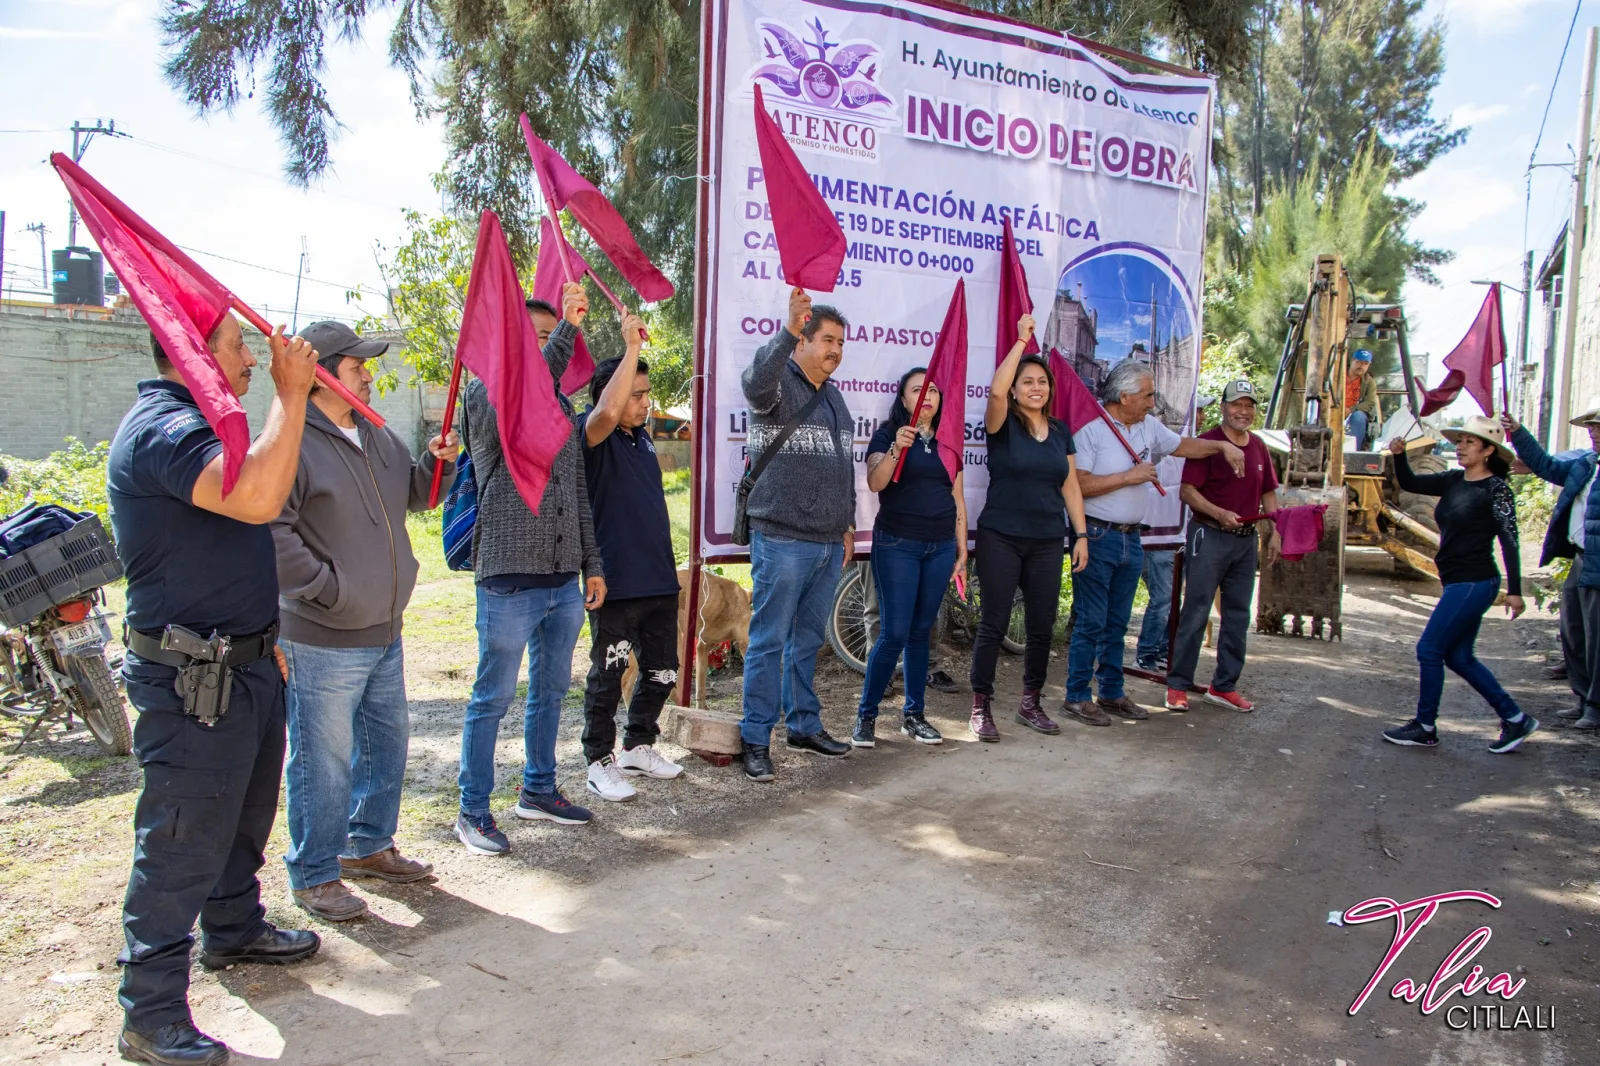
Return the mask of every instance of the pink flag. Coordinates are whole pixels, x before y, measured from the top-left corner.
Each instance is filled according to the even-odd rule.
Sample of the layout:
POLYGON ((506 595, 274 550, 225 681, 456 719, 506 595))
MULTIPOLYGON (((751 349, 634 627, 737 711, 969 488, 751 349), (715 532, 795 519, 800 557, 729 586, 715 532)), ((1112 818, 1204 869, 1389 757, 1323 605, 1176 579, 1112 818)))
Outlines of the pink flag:
MULTIPOLYGON (((1012 226, 1008 215, 1003 221, 1003 245, 1000 269, 999 296, 995 361, 997 367, 1003 362, 1017 338, 1017 323, 1023 314, 1032 314, 1033 306, 1022 261, 1016 249, 1012 226)), ((1030 338, 1024 350, 1024 355, 1037 353, 1041 350, 1036 336, 1030 338)))
POLYGON ((1424 399, 1421 415, 1426 417, 1451 403, 1463 388, 1475 399, 1486 415, 1492 415, 1495 409, 1492 391, 1494 367, 1503 363, 1506 348, 1501 318, 1498 284, 1492 285, 1469 332, 1442 362, 1450 370, 1443 382, 1432 391, 1423 387, 1424 399))
MULTIPOLYGON (((964 415, 967 371, 968 337, 964 277, 958 279, 928 367, 924 388, 929 384, 938 389, 941 399, 940 424, 935 433, 941 459, 953 484, 963 467, 965 440, 964 415)), ((920 412, 914 411, 913 426, 920 420, 920 412)), ((919 394, 918 405, 923 401, 919 394)))
MULTIPOLYGON (((541 232, 533 286, 533 296, 550 304, 560 319, 563 305, 563 285, 567 280, 578 281, 592 271, 584 258, 557 234, 551 216, 547 213, 541 220, 541 232), (568 261, 568 273, 562 270, 559 249, 565 249, 568 261)), ((561 393, 570 395, 585 386, 593 376, 595 364, 581 331, 575 341, 572 356, 560 383, 561 393)))
POLYGON ((231 293, 63 153, 54 153, 50 158, 101 251, 189 389, 202 414, 223 445, 223 496, 235 486, 250 444, 248 421, 238 397, 206 343, 235 300, 231 293))
POLYGON ((847 248, 847 240, 837 220, 766 108, 760 84, 755 86, 754 120, 763 174, 784 279, 788 284, 812 291, 833 292, 847 248))
POLYGON ((1055 387, 1052 416, 1065 423, 1072 433, 1076 433, 1092 421, 1106 417, 1098 402, 1076 373, 1071 364, 1057 349, 1051 349, 1048 360, 1055 387))
MULTIPOLYGON (((1054 384, 1054 393, 1052 399, 1052 415, 1067 425, 1070 432, 1076 434, 1085 426, 1097 419, 1104 421, 1135 463, 1142 461, 1118 427, 1074 370, 1071 363, 1053 348, 1047 357, 1054 384)), ((1158 481, 1152 484, 1159 495, 1166 496, 1166 490, 1158 481)))
POLYGON ((483 211, 457 346, 457 359, 485 382, 490 403, 497 415, 499 435, 505 464, 527 506, 536 514, 556 457, 572 429, 555 393, 555 386, 541 351, 499 219, 493 211, 483 211))
POLYGON ((640 247, 619 212, 599 190, 575 171, 561 156, 534 133, 527 115, 522 114, 520 123, 543 194, 553 213, 567 208, 617 269, 646 302, 656 302, 670 298, 674 292, 672 284, 654 265, 640 247))

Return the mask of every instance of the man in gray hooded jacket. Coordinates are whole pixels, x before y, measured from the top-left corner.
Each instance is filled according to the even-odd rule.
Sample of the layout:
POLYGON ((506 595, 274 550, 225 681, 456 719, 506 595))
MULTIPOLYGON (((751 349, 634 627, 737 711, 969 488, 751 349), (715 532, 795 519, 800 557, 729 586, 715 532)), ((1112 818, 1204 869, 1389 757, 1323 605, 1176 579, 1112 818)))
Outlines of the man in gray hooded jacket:
MULTIPOLYGON (((374 427, 331 391, 318 386, 310 397, 298 471, 283 512, 272 524, 280 583, 281 645, 288 667, 286 702, 289 742, 286 776, 290 849, 284 857, 295 902, 311 914, 335 922, 366 914, 367 903, 347 889, 342 877, 373 877, 392 882, 414 881, 430 875, 432 866, 402 856, 394 846, 409 737, 408 706, 403 673, 402 618, 418 574, 405 523, 406 512, 426 510, 435 465, 443 461, 448 480, 458 448, 454 434, 430 441, 428 454, 416 462, 394 429, 374 427)), ((317 322, 301 332, 318 351, 322 365, 365 403, 370 400, 372 376, 365 362, 386 352, 387 343, 359 337, 346 324, 317 322)))

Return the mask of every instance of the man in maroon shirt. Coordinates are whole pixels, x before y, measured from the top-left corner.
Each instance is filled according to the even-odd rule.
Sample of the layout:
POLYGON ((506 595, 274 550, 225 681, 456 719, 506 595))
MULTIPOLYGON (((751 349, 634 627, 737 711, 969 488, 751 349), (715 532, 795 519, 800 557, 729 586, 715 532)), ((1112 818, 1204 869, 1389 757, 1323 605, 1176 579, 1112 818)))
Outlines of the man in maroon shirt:
MULTIPOLYGON (((1231 382, 1222 393, 1222 423, 1199 439, 1227 440, 1245 452, 1244 475, 1238 476, 1220 456, 1186 461, 1180 498, 1192 511, 1184 564, 1184 600, 1167 677, 1166 708, 1176 711, 1188 711, 1188 689, 1194 679, 1202 636, 1214 597, 1221 589, 1221 622, 1213 677, 1205 699, 1247 713, 1254 707, 1235 690, 1243 668, 1257 563, 1257 535, 1255 523, 1240 519, 1276 512, 1278 479, 1265 443, 1250 431, 1256 415, 1255 390, 1248 380, 1231 382)), ((1269 567, 1282 550, 1279 536, 1274 526, 1267 549, 1269 567)))

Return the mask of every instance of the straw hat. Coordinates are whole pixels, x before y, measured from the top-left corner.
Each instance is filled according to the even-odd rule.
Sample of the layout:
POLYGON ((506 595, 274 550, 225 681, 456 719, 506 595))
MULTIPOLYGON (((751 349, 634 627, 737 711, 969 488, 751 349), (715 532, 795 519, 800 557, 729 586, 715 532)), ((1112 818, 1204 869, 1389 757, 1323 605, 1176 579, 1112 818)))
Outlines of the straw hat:
POLYGON ((1515 453, 1506 444, 1504 431, 1498 421, 1482 415, 1475 415, 1468 418, 1462 427, 1441 429, 1441 435, 1453 443, 1459 443, 1463 436, 1472 436, 1495 446, 1496 451, 1508 464, 1514 462, 1516 458, 1515 453))
POLYGON ((1591 407, 1570 421, 1571 425, 1582 428, 1592 423, 1600 423, 1600 404, 1592 404, 1591 407))

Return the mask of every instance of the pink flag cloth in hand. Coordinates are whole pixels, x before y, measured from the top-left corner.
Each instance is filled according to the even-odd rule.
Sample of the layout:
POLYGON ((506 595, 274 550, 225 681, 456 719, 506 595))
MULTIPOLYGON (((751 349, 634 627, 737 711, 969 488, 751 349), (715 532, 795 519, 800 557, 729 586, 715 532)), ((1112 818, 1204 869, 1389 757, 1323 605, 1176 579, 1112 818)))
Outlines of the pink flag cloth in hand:
POLYGON ((63 153, 54 153, 50 158, 101 251, 182 378, 223 447, 223 496, 233 490, 250 446, 248 420, 237 395, 206 343, 235 300, 231 293, 63 153))
POLYGON ((581 176, 553 149, 534 133, 527 115, 522 114, 519 121, 544 196, 552 213, 567 209, 645 302, 656 302, 670 298, 675 288, 641 249, 619 212, 595 186, 581 176))
POLYGON ((1293 562, 1318 549, 1324 532, 1323 517, 1329 506, 1325 505, 1307 505, 1279 509, 1268 516, 1274 521, 1281 539, 1281 552, 1283 560, 1293 562))
POLYGON ((841 227, 771 115, 765 109, 762 88, 758 83, 755 87, 754 119, 763 174, 784 280, 790 285, 818 292, 833 292, 848 244, 841 227))
POLYGON ((456 359, 484 381, 490 403, 496 413, 504 463, 528 508, 536 514, 555 460, 572 428, 560 404, 531 319, 499 219, 493 211, 483 211, 457 346, 456 359))
MULTIPOLYGON (((567 280, 579 281, 592 270, 586 260, 557 233, 551 216, 547 213, 541 220, 540 239, 533 286, 533 296, 555 308, 557 318, 561 319, 563 306, 563 286, 567 280), (562 269, 560 255, 563 248, 567 256, 569 273, 562 269)), ((581 331, 575 339, 571 358, 560 382, 561 393, 571 395, 589 383, 595 370, 595 364, 581 331)))
POLYGON ((1432 390, 1423 389, 1424 401, 1420 414, 1425 417, 1447 406, 1465 388, 1487 416, 1495 412, 1493 396, 1493 368, 1503 363, 1506 349, 1501 314, 1498 283, 1489 286, 1489 291, 1472 326, 1466 335, 1442 362, 1450 371, 1439 386, 1432 390))
MULTIPOLYGON (((995 367, 1003 362, 1018 337, 1017 324, 1022 315, 1032 313, 1033 305, 1028 289, 1024 267, 1016 247, 1009 215, 1003 220, 1003 244, 1000 271, 995 367)), ((1031 337, 1024 349, 1024 355, 1039 353, 1041 349, 1036 336, 1031 337)))
POLYGON ((958 279, 929 363, 925 381, 939 390, 941 406, 940 424, 935 432, 940 457, 953 484, 963 468, 965 440, 964 402, 967 375, 968 336, 964 278, 958 279))

